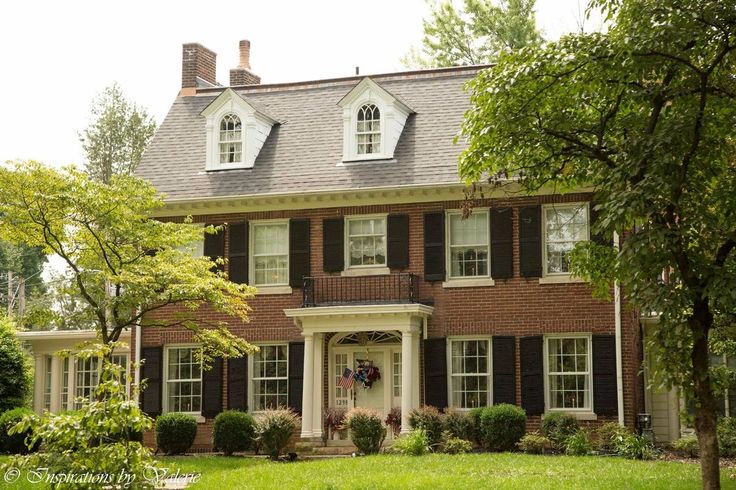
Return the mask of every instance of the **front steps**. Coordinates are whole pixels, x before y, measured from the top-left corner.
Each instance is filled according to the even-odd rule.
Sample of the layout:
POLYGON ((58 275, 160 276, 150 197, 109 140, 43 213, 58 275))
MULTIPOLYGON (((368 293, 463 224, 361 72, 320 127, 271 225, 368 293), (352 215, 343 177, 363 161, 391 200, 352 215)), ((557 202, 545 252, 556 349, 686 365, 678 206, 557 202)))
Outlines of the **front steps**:
MULTIPOLYGON (((309 438, 303 438, 295 444, 295 449, 301 458, 307 459, 311 456, 316 457, 324 457, 331 456, 335 457, 344 456, 350 456, 355 452, 357 455, 358 450, 349 439, 333 440, 328 440, 325 444, 321 439, 309 438)), ((393 438, 387 437, 383 445, 384 448, 389 446, 393 443, 393 438)))

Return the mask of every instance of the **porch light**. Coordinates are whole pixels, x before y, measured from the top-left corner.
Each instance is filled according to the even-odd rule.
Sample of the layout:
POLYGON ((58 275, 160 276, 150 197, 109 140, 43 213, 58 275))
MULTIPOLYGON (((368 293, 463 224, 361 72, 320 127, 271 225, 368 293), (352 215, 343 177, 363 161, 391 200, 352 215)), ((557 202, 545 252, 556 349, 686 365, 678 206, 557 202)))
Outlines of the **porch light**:
POLYGON ((651 431, 652 427, 652 419, 650 413, 638 413, 637 416, 637 426, 640 432, 646 432, 651 431))

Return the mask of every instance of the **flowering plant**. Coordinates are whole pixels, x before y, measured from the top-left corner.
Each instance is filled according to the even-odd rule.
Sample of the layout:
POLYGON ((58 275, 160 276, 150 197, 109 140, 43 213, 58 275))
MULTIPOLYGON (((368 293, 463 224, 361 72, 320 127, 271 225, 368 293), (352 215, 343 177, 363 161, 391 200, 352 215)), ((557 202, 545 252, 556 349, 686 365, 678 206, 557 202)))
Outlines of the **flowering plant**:
POLYGON ((401 407, 392 407, 387 416, 385 421, 386 425, 390 427, 394 435, 394 436, 398 436, 401 430, 401 407))

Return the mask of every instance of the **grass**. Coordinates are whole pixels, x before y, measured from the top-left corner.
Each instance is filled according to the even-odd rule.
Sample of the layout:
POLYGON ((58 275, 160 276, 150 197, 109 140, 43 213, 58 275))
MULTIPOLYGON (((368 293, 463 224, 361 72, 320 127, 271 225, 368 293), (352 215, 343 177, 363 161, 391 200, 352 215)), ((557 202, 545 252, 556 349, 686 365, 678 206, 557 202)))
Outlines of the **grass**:
MULTIPOLYGON (((161 465, 170 472, 201 473, 201 480, 187 488, 196 489, 372 489, 463 489, 467 488, 522 489, 565 489, 574 488, 597 489, 700 489, 699 468, 697 464, 657 461, 634 461, 611 457, 538 456, 503 453, 504 454, 432 455, 418 457, 387 455, 356 458, 329 459, 294 463, 276 463, 261 459, 235 457, 195 456, 160 458, 161 465)), ((0 474, 0 488, 14 490, 37 489, 44 487, 27 483, 7 485, 0 474)), ((728 476, 732 472, 726 469, 722 473, 723 488, 736 488, 736 481, 728 476)), ((8 459, 0 457, 0 465, 8 459)))

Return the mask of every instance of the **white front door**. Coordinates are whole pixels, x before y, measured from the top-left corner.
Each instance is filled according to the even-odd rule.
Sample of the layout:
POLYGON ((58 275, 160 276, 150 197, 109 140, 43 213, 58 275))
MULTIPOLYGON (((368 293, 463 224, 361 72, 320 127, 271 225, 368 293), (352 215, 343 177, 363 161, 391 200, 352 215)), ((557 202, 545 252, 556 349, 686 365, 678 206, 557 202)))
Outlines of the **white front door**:
POLYGON ((369 388, 365 388, 362 383, 356 380, 353 389, 355 393, 354 399, 355 406, 374 409, 380 413, 385 417, 387 415, 386 406, 386 396, 385 391, 391 381, 391 377, 386 377, 387 374, 386 365, 384 361, 385 354, 385 350, 375 351, 375 350, 366 352, 365 349, 353 351, 354 365, 353 371, 357 369, 359 363, 364 360, 372 361, 372 365, 378 369, 381 374, 381 379, 377 381, 369 388))

